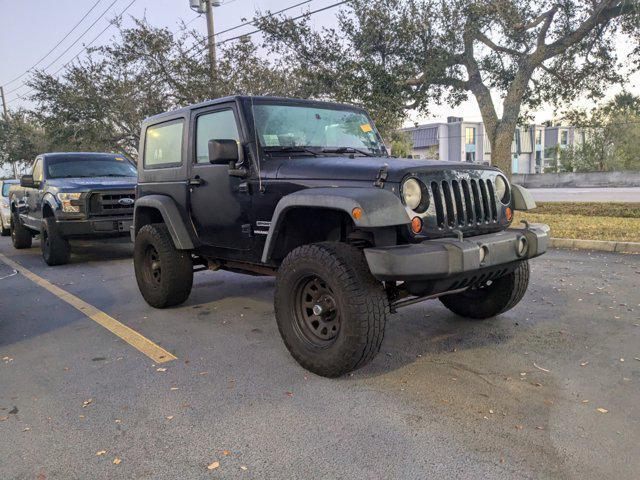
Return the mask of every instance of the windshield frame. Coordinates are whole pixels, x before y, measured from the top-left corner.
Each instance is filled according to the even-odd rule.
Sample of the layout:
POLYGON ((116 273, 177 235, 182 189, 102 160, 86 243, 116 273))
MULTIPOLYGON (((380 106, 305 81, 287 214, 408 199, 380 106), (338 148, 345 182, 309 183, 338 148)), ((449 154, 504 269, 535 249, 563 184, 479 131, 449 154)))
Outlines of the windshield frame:
MULTIPOLYGON (((366 109, 352 105, 337 103, 302 99, 274 98, 258 98, 250 97, 246 99, 245 107, 249 117, 248 122, 253 137, 251 141, 255 142, 262 158, 275 156, 310 156, 309 152, 303 150, 313 150, 315 156, 334 156, 344 154, 323 152, 327 149, 331 150, 343 147, 354 148, 345 146, 321 146, 315 145, 291 147, 290 151, 286 151, 288 146, 283 146, 281 151, 275 146, 263 145, 258 131, 254 107, 267 105, 276 106, 320 109, 323 110, 352 112, 363 116, 367 121, 381 147, 379 153, 366 146, 355 148, 368 151, 370 156, 389 156, 388 150, 381 135, 366 109)), ((354 152, 347 152, 343 155, 349 156, 354 155, 354 152)), ((355 155, 361 155, 356 151, 355 155)))
POLYGON ((46 179, 84 178, 135 178, 137 175, 137 167, 130 159, 123 155, 117 154, 89 154, 84 155, 76 154, 46 157, 44 172, 46 179), (57 163, 88 163, 90 162, 105 162, 117 164, 124 163, 131 167, 131 175, 117 175, 113 174, 103 175, 52 175, 50 170, 51 166, 57 163))

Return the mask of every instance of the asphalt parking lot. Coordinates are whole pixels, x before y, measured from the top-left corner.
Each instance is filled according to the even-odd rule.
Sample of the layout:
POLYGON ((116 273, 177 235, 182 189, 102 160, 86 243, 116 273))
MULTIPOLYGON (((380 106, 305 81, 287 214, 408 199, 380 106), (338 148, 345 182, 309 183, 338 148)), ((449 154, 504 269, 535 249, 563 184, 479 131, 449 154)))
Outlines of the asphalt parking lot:
POLYGON ((176 357, 159 364, 64 300, 0 261, 0 478, 5 479, 348 478, 451 478, 470 479, 505 478, 638 479, 640 473, 640 256, 554 250, 532 262, 532 284, 524 301, 509 313, 485 322, 465 321, 451 314, 436 301, 411 306, 391 318, 380 355, 366 368, 334 381, 307 373, 292 360, 278 336, 272 305, 274 279, 219 272, 197 273, 193 294, 184 306, 163 311, 153 310, 140 297, 133 274, 130 244, 80 244, 69 265, 51 268, 42 263, 37 240, 31 250, 16 251, 5 236, 0 239, 0 254, 134 330, 176 357))

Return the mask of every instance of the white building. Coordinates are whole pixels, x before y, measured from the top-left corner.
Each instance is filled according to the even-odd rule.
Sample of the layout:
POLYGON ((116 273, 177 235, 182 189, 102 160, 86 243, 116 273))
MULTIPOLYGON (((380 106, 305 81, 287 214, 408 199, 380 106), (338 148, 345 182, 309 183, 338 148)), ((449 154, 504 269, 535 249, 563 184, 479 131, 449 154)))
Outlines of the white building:
MULTIPOLYGON (((418 158, 452 161, 463 161, 477 163, 491 163, 491 147, 482 122, 469 122, 459 117, 449 117, 446 123, 432 123, 404 129, 409 134, 413 143, 412 156, 418 158)), ((529 125, 516 129, 512 146, 512 173, 540 173, 557 170, 560 151, 585 141, 585 132, 572 126, 555 126, 529 125)))

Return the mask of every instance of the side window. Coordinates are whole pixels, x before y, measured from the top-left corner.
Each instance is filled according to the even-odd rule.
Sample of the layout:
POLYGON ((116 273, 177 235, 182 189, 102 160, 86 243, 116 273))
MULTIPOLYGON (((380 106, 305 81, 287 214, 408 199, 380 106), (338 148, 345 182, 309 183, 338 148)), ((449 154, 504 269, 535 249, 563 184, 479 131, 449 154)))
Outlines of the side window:
POLYGON ((200 164, 204 163, 208 163, 208 142, 213 139, 218 140, 224 139, 239 140, 239 136, 235 116, 233 110, 224 110, 201 115, 196 119, 196 162, 200 164))
POLYGON ((184 120, 180 119, 148 127, 146 131, 145 140, 144 167, 150 167, 161 166, 171 164, 180 164, 182 161, 182 147, 184 120))
POLYGON ((34 165, 32 174, 35 182, 41 182, 43 179, 43 168, 42 159, 37 159, 34 165))

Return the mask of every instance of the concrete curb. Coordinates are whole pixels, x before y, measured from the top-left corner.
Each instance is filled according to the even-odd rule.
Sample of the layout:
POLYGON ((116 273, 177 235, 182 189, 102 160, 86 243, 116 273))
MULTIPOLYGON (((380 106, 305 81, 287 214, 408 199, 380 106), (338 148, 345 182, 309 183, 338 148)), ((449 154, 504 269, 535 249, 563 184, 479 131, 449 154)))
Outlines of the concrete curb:
POLYGON ((591 250, 630 254, 640 254, 640 242, 623 242, 611 241, 589 240, 576 239, 558 238, 551 238, 550 241, 549 246, 554 248, 569 249, 591 250))

